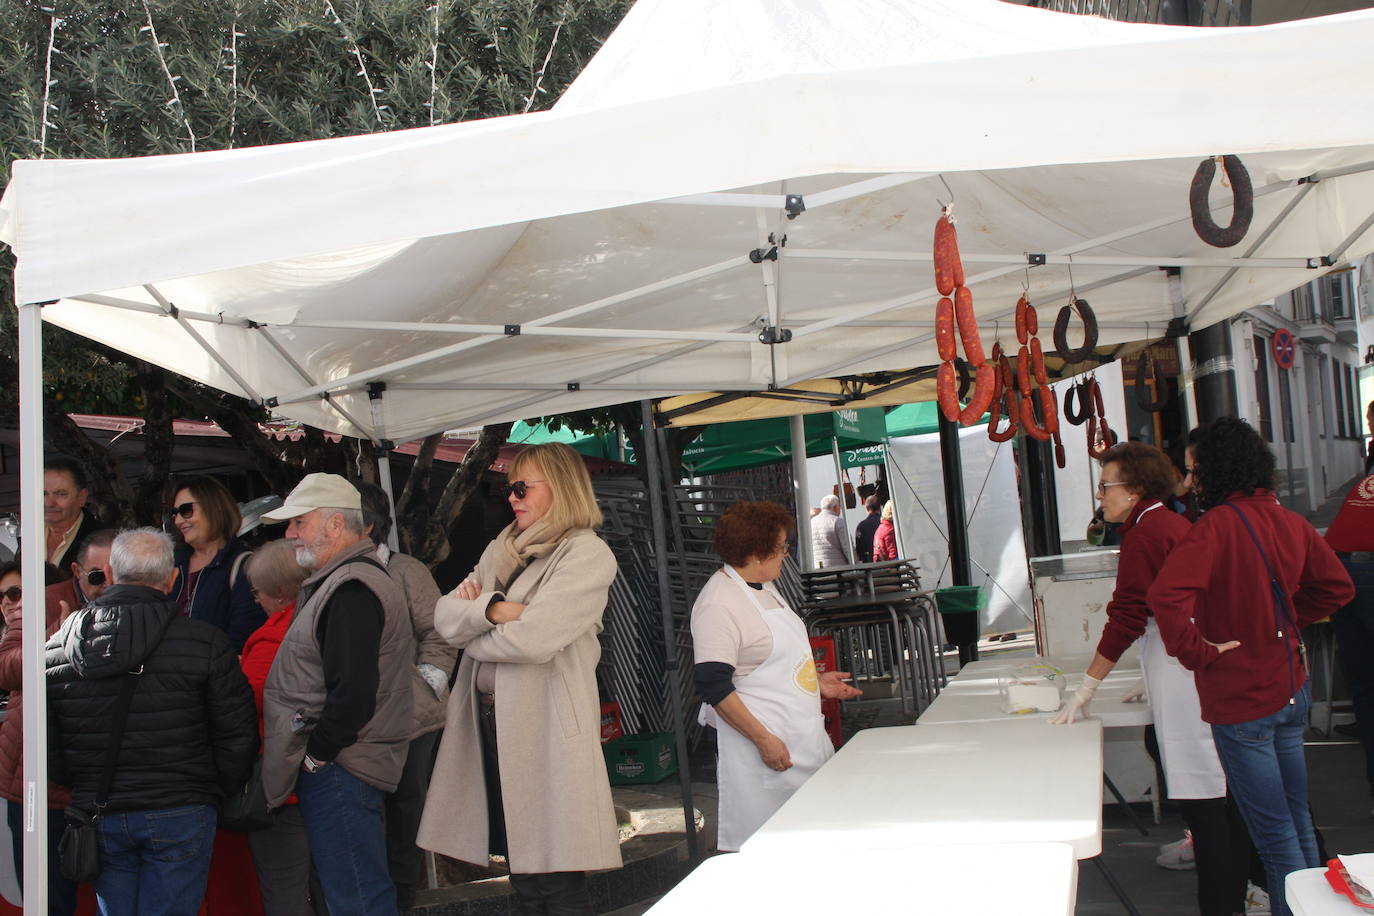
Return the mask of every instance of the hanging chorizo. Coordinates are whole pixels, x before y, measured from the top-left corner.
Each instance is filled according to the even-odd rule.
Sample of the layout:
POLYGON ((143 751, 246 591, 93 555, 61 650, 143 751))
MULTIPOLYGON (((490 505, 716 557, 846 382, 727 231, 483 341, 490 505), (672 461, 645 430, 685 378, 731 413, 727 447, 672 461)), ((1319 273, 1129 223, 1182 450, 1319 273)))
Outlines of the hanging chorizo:
POLYGON ((1021 399, 1015 388, 1003 386, 1000 397, 994 401, 988 428, 988 438, 994 442, 1005 442, 1013 438, 1019 430, 1019 415, 1021 399), (1004 409, 1008 426, 1003 430, 997 430, 997 424, 1004 409))
POLYGON ((954 422, 959 419, 960 409, 956 392, 955 370, 953 362, 945 361, 940 364, 937 373, 937 401, 942 414, 947 420, 954 422))
POLYGON ((1038 389, 1043 419, 1043 426, 1046 431, 1052 434, 1057 433, 1059 428, 1058 407, 1057 397, 1052 388, 1047 385, 1038 389))
POLYGON ((1074 296, 1069 304, 1062 307, 1057 317, 1053 334, 1055 345, 1060 356, 1066 364, 1081 362, 1094 353, 1098 338, 1098 326, 1094 313, 1086 300, 1074 296), (1084 343, 1078 348, 1069 348, 1067 341, 1068 324, 1075 311, 1084 323, 1084 343))
POLYGON ((942 297, 937 304, 935 322, 936 337, 938 356, 941 361, 952 361, 957 355, 955 332, 954 305, 949 297, 942 297))
POLYGON ((1038 422, 1035 414, 1036 398, 1028 395, 1021 400, 1019 411, 1021 426, 1028 436, 1039 441, 1049 441, 1053 435, 1038 422))
POLYGON ((1214 247, 1224 248, 1236 245, 1245 237, 1253 219, 1253 189, 1248 172, 1239 158, 1234 155, 1225 155, 1220 158, 1232 189, 1233 201, 1232 219, 1226 227, 1219 226, 1212 218, 1208 197, 1216 170, 1216 157, 1210 157, 1202 161, 1197 168, 1190 187, 1189 202, 1193 226, 1199 237, 1206 243, 1214 247))
POLYGON ((1028 347, 1023 345, 1018 352, 1016 373, 1018 386, 1022 397, 1029 397, 1032 390, 1032 376, 1031 361, 1028 347))
POLYGON ((968 403, 960 413, 958 419, 961 426, 971 426, 976 424, 987 411, 992 399, 996 384, 996 371, 994 367, 985 362, 977 367, 976 381, 973 394, 968 403))
POLYGON ((1025 346, 1028 342, 1029 333, 1027 322, 1027 310, 1030 304, 1027 296, 1023 295, 1017 301, 1015 308, 1015 324, 1018 343, 1025 346))
POLYGON ((1054 451, 1056 466, 1060 469, 1066 468, 1066 452, 1058 431, 1057 429, 1052 435, 1054 446, 1054 451))
POLYGON ((1146 350, 1141 353, 1136 362, 1134 385, 1134 393, 1137 404, 1143 411, 1158 412, 1168 405, 1169 393, 1167 381, 1160 363, 1146 350), (1149 386, 1149 381, 1153 381, 1153 394, 1149 386))
POLYGON ((959 333, 966 359, 975 367, 981 367, 986 361, 984 351, 979 337, 978 328, 973 306, 973 298, 967 287, 957 286, 954 293, 954 310, 959 333))
POLYGON ((1091 408, 1086 381, 1080 381, 1066 391, 1064 406, 1064 417, 1071 425, 1080 426, 1086 422, 1091 414, 1091 408))
POLYGON ((1045 366, 1042 348, 1038 337, 1031 336, 1029 346, 1032 370, 1037 383, 1042 386, 1048 386, 1050 383, 1045 366))
POLYGON ((934 231, 933 254, 936 288, 942 296, 949 296, 957 286, 963 285, 964 275, 958 252, 957 234, 952 221, 945 211, 937 220, 934 231))

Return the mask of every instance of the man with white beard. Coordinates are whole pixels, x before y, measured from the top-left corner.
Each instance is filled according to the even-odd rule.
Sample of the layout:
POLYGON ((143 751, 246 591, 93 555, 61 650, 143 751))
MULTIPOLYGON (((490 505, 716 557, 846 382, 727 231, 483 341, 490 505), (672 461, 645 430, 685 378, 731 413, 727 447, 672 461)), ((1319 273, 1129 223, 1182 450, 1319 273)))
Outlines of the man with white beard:
POLYGON ((269 673, 264 690, 263 788, 269 805, 279 806, 295 791, 317 870, 331 916, 396 914, 396 892, 389 875, 382 814, 383 797, 397 788, 411 737, 413 637, 405 595, 375 555, 373 542, 365 535, 360 496, 354 485, 336 474, 308 474, 278 509, 263 515, 264 522, 287 521, 286 538, 294 544, 298 563, 313 573, 302 585, 294 615, 269 673))

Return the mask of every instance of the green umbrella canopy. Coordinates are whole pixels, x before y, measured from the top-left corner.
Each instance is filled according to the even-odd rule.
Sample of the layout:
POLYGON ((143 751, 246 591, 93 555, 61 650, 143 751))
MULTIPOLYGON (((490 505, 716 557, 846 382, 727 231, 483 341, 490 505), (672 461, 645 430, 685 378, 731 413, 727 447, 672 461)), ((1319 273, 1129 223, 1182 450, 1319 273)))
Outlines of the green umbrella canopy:
MULTIPOLYGON (((931 401, 896 406, 885 413, 883 408, 848 409, 804 416, 808 458, 831 453, 831 437, 838 439, 844 467, 878 464, 884 459, 881 444, 884 439, 935 432, 938 427, 938 407, 931 401)), ((684 469, 694 477, 784 462, 792 458, 788 418, 773 418, 711 425, 683 451, 684 469)), ((617 460, 616 444, 614 435, 595 436, 569 429, 550 430, 545 423, 516 423, 508 441, 527 444, 558 440, 589 456, 617 460)), ((634 463, 634 454, 627 450, 626 461, 634 463)))

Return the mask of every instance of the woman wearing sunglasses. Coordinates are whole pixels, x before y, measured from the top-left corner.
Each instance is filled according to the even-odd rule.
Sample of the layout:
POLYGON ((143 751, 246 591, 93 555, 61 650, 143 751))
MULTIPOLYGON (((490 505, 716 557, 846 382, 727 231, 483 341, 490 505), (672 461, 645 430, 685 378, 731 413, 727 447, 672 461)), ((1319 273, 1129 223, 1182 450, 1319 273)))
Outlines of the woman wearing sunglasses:
POLYGON ((171 521, 181 543, 176 552, 178 574, 173 597, 185 615, 214 624, 225 632, 236 650, 241 651, 247 638, 266 621, 266 615, 253 596, 251 585, 242 568, 249 552, 237 535, 242 520, 237 504, 226 488, 213 478, 198 475, 180 482, 173 499, 171 521))
POLYGON ((600 657, 598 636, 617 562, 595 531, 602 519, 582 458, 565 444, 551 443, 525 448, 512 463, 507 490, 515 520, 487 547, 470 577, 437 603, 434 628, 453 645, 463 650, 418 838, 420 847, 486 867, 490 855, 506 856, 519 913, 593 914, 585 872, 621 867, 617 827, 600 740, 596 667, 600 657))
MULTIPOLYGON (((12 844, 14 868, 22 889, 23 873, 23 785, 22 622, 24 592, 19 561, 0 564, 0 611, 8 628, 0 642, 0 689, 10 691, 7 714, 0 726, 0 796, 6 800, 7 818, 12 844)), ((48 877, 49 915, 66 916, 75 912, 77 902, 75 885, 61 876, 57 845, 65 826, 65 809, 70 800, 69 790, 50 782, 48 788, 48 877)), ((47 635, 52 636, 60 622, 60 605, 53 601, 47 612, 47 635)), ((40 607, 44 605, 44 590, 31 589, 30 602, 40 607)), ((54 585, 58 574, 54 567, 46 565, 48 585, 54 585)))

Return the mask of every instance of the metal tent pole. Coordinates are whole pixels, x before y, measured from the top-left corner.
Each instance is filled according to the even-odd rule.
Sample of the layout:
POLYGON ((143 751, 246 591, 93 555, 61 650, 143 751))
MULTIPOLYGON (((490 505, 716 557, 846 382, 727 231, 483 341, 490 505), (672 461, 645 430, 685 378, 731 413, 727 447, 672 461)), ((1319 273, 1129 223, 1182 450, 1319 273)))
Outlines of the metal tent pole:
POLYGON ((675 623, 672 614, 667 563, 667 549, 666 522, 662 489, 661 463, 651 401, 643 399, 640 403, 644 450, 644 476, 650 511, 659 599, 663 630, 663 647, 667 688, 672 704, 686 838, 689 857, 694 864, 700 858, 699 839, 697 834, 684 718, 683 698, 678 687, 680 682, 675 623))
POLYGON ((794 498, 794 509, 797 526, 799 568, 804 571, 814 569, 814 556, 810 536, 809 492, 806 463, 807 459, 804 417, 800 415, 789 416, 794 498))
POLYGON ((388 536, 388 547, 393 552, 399 552, 398 521, 391 471, 390 456, 393 444, 385 438, 385 417, 382 400, 386 387, 385 383, 375 382, 368 386, 374 443, 378 451, 377 462, 379 483, 387 496, 392 522, 388 536))
MULTIPOLYGON (((836 469, 837 493, 840 500, 840 515, 843 523, 846 507, 845 498, 843 465, 837 437, 832 436, 832 454, 836 469)), ((855 548, 847 526, 842 525, 846 535, 842 538, 845 554, 850 564, 856 563, 855 548)))
MULTIPOLYGON (((959 425, 940 415, 938 423, 939 441, 946 512, 950 565, 953 586, 971 586, 971 575, 959 433, 959 425)), ((959 646, 960 665, 978 660, 977 641, 977 626, 971 643, 959 646)))
MULTIPOLYGON (((23 901, 25 914, 46 914, 48 910, 48 751, 46 675, 45 665, 46 619, 41 600, 31 600, 22 624, 22 684, 24 696, 23 725, 24 809, 23 901)), ((46 558, 43 506, 43 468, 44 434, 42 391, 42 321, 40 304, 32 303, 18 306, 21 545, 25 547, 22 559, 22 580, 31 596, 41 596, 46 558)))

